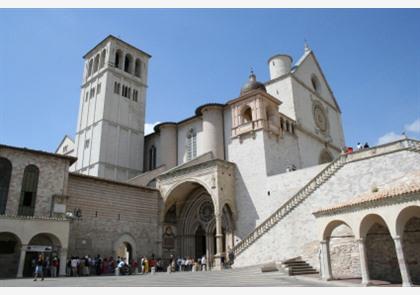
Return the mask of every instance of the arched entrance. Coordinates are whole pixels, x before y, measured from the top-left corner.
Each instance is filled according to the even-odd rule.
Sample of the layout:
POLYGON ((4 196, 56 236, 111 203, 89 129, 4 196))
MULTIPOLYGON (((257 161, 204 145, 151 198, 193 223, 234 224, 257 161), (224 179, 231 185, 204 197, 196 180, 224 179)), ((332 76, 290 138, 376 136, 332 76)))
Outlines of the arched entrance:
POLYGON ((195 256, 196 258, 201 257, 204 255, 206 255, 206 234, 202 227, 201 228, 201 224, 197 229, 195 233, 195 256))
POLYGON ((328 253, 331 270, 331 275, 333 279, 357 278, 361 278, 360 267, 359 250, 352 228, 342 220, 335 220, 328 224, 324 232, 324 237, 323 237, 327 244, 328 253))
POLYGON ((118 238, 114 243, 113 247, 114 249, 115 257, 126 258, 126 262, 130 262, 130 259, 136 259, 136 246, 134 238, 130 235, 128 234, 124 234, 118 238))
POLYGON ((397 234, 402 238, 402 246, 407 267, 412 283, 416 284, 420 284, 420 216, 420 206, 410 206, 405 208, 400 212, 396 221, 397 234))
MULTIPOLYGON (((24 265, 23 274, 24 277, 29 277, 33 275, 35 264, 36 259, 39 254, 43 255, 44 259, 48 259, 50 262, 55 257, 60 258, 59 253, 61 249, 61 244, 58 238, 52 234, 46 233, 41 233, 34 236, 30 241, 26 249, 25 261, 24 265)), ((45 276, 49 274, 44 273, 45 276)))
POLYGON ((2 232, 0 235, 0 259, 1 263, 0 272, 0 278, 7 278, 16 277, 17 272, 19 263, 21 243, 19 238, 15 234, 7 232, 2 232))
POLYGON ((215 258, 218 251, 216 229, 216 220, 219 218, 221 224, 222 244, 219 250, 221 253, 225 252, 226 244, 226 236, 233 237, 233 226, 231 212, 227 205, 225 210, 219 210, 220 218, 216 216, 216 209, 212 198, 204 186, 194 182, 184 182, 175 188, 171 193, 166 201, 163 222, 163 257, 168 259, 170 255, 185 257, 190 257, 196 260, 205 255, 209 266, 214 266, 215 258))
POLYGON ((378 280, 387 281, 393 283, 401 283, 402 281, 394 241, 391 236, 388 227, 383 218, 375 214, 370 214, 363 219, 361 223, 361 236, 365 238, 365 243, 368 271, 371 280, 378 280))
POLYGON ((128 262, 133 258, 132 253, 133 255, 132 247, 129 242, 124 242, 117 248, 116 252, 116 256, 122 258, 126 258, 126 262, 128 262))

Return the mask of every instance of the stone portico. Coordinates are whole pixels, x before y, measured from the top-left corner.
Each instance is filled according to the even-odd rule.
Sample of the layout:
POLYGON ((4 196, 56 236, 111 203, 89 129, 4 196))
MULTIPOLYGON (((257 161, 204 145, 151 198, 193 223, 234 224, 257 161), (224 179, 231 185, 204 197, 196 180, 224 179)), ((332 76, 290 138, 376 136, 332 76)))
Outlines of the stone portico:
POLYGON ((363 285, 370 285, 372 280, 383 280, 400 283, 404 286, 411 286, 419 283, 420 269, 419 265, 420 258, 418 250, 420 246, 420 171, 415 171, 382 188, 375 188, 371 191, 357 197, 350 202, 323 209, 314 213, 317 219, 320 243, 321 243, 320 258, 321 277, 325 280, 331 280, 337 278, 333 273, 339 271, 333 267, 332 260, 337 253, 343 253, 340 258, 343 265, 347 262, 346 255, 357 257, 363 285), (341 251, 337 251, 337 239, 340 233, 346 232, 345 241, 340 243, 341 251), (335 251, 331 251, 331 247, 336 247, 335 251))
POLYGON ((204 254, 207 258, 209 266, 220 269, 222 259, 228 249, 233 247, 234 233, 234 221, 237 215, 236 210, 234 189, 235 179, 235 165, 227 161, 215 159, 176 167, 157 177, 157 186, 160 190, 163 202, 163 208, 161 212, 163 257, 167 257, 171 254, 178 256, 189 256, 198 259, 204 254))

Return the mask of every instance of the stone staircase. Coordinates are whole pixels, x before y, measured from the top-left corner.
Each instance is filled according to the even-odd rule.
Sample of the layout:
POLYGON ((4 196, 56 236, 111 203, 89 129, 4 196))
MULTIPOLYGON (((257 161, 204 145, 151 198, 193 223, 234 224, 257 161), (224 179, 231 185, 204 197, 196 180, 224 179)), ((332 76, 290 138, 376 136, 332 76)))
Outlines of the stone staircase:
POLYGON ((234 247, 233 250, 236 256, 243 252, 245 250, 265 233, 281 220, 302 202, 341 168, 346 162, 347 155, 342 155, 333 161, 292 197, 287 201, 278 209, 263 222, 259 225, 247 236, 234 247))
POLYGON ((320 273, 305 261, 299 257, 297 258, 292 259, 282 262, 282 268, 285 269, 288 274, 292 276, 297 275, 318 274, 320 273))
POLYGON ((389 153, 405 150, 407 150, 420 153, 420 141, 409 139, 404 139, 394 142, 354 152, 350 154, 343 154, 333 161, 327 166, 294 195, 242 240, 233 247, 233 251, 237 257, 274 226, 315 191, 318 188, 330 178, 342 167, 346 164, 346 163, 365 159, 389 153))

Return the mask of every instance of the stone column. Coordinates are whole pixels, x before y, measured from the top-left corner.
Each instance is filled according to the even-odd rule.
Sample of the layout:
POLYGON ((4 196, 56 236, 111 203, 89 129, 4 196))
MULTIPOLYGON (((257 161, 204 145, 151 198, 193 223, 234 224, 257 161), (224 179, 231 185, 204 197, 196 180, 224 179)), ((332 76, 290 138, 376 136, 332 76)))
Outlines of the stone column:
POLYGON ((222 269, 222 265, 221 260, 223 249, 222 250, 223 240, 222 225, 222 221, 221 214, 218 214, 214 217, 216 217, 216 237, 215 235, 216 241, 216 248, 215 263, 215 267, 217 270, 221 270, 222 269))
POLYGON ((67 256, 67 249, 65 248, 61 248, 60 253, 60 261, 59 272, 59 276, 66 276, 66 272, 67 256))
POLYGON ((21 249, 18 268, 17 274, 17 278, 19 278, 23 277, 23 273, 25 261, 26 255, 26 249, 27 245, 21 245, 21 249))
POLYGON ((362 285, 366 286, 370 285, 370 280, 366 253, 365 242, 363 238, 357 240, 359 247, 360 262, 362 278, 362 285))
POLYGON ((412 285, 411 278, 407 266, 405 259, 404 251, 403 250, 400 236, 395 236, 397 237, 393 237, 394 242, 397 256, 400 270, 402 279, 402 286, 407 287, 413 286, 412 285))
POLYGON ((331 266, 330 261, 329 250, 328 241, 326 240, 322 240, 321 243, 321 263, 320 267, 321 269, 322 279, 328 281, 328 280, 332 280, 331 266))

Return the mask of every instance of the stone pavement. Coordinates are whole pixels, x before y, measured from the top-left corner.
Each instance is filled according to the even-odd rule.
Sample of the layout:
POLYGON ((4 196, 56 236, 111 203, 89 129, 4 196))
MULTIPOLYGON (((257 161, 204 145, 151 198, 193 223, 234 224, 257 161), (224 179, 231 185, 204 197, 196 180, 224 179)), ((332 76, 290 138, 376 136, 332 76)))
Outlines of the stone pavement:
POLYGON ((314 277, 306 277, 298 276, 290 277, 281 272, 274 272, 262 273, 258 267, 229 270, 203 272, 161 273, 143 275, 121 276, 104 276, 82 277, 75 278, 71 277, 51 278, 47 278, 43 281, 39 280, 36 282, 29 278, 0 280, 0 287, 39 287, 43 286, 56 287, 142 287, 253 287, 320 287, 343 286, 358 286, 357 284, 345 283, 337 284, 333 282, 324 282, 314 277))

